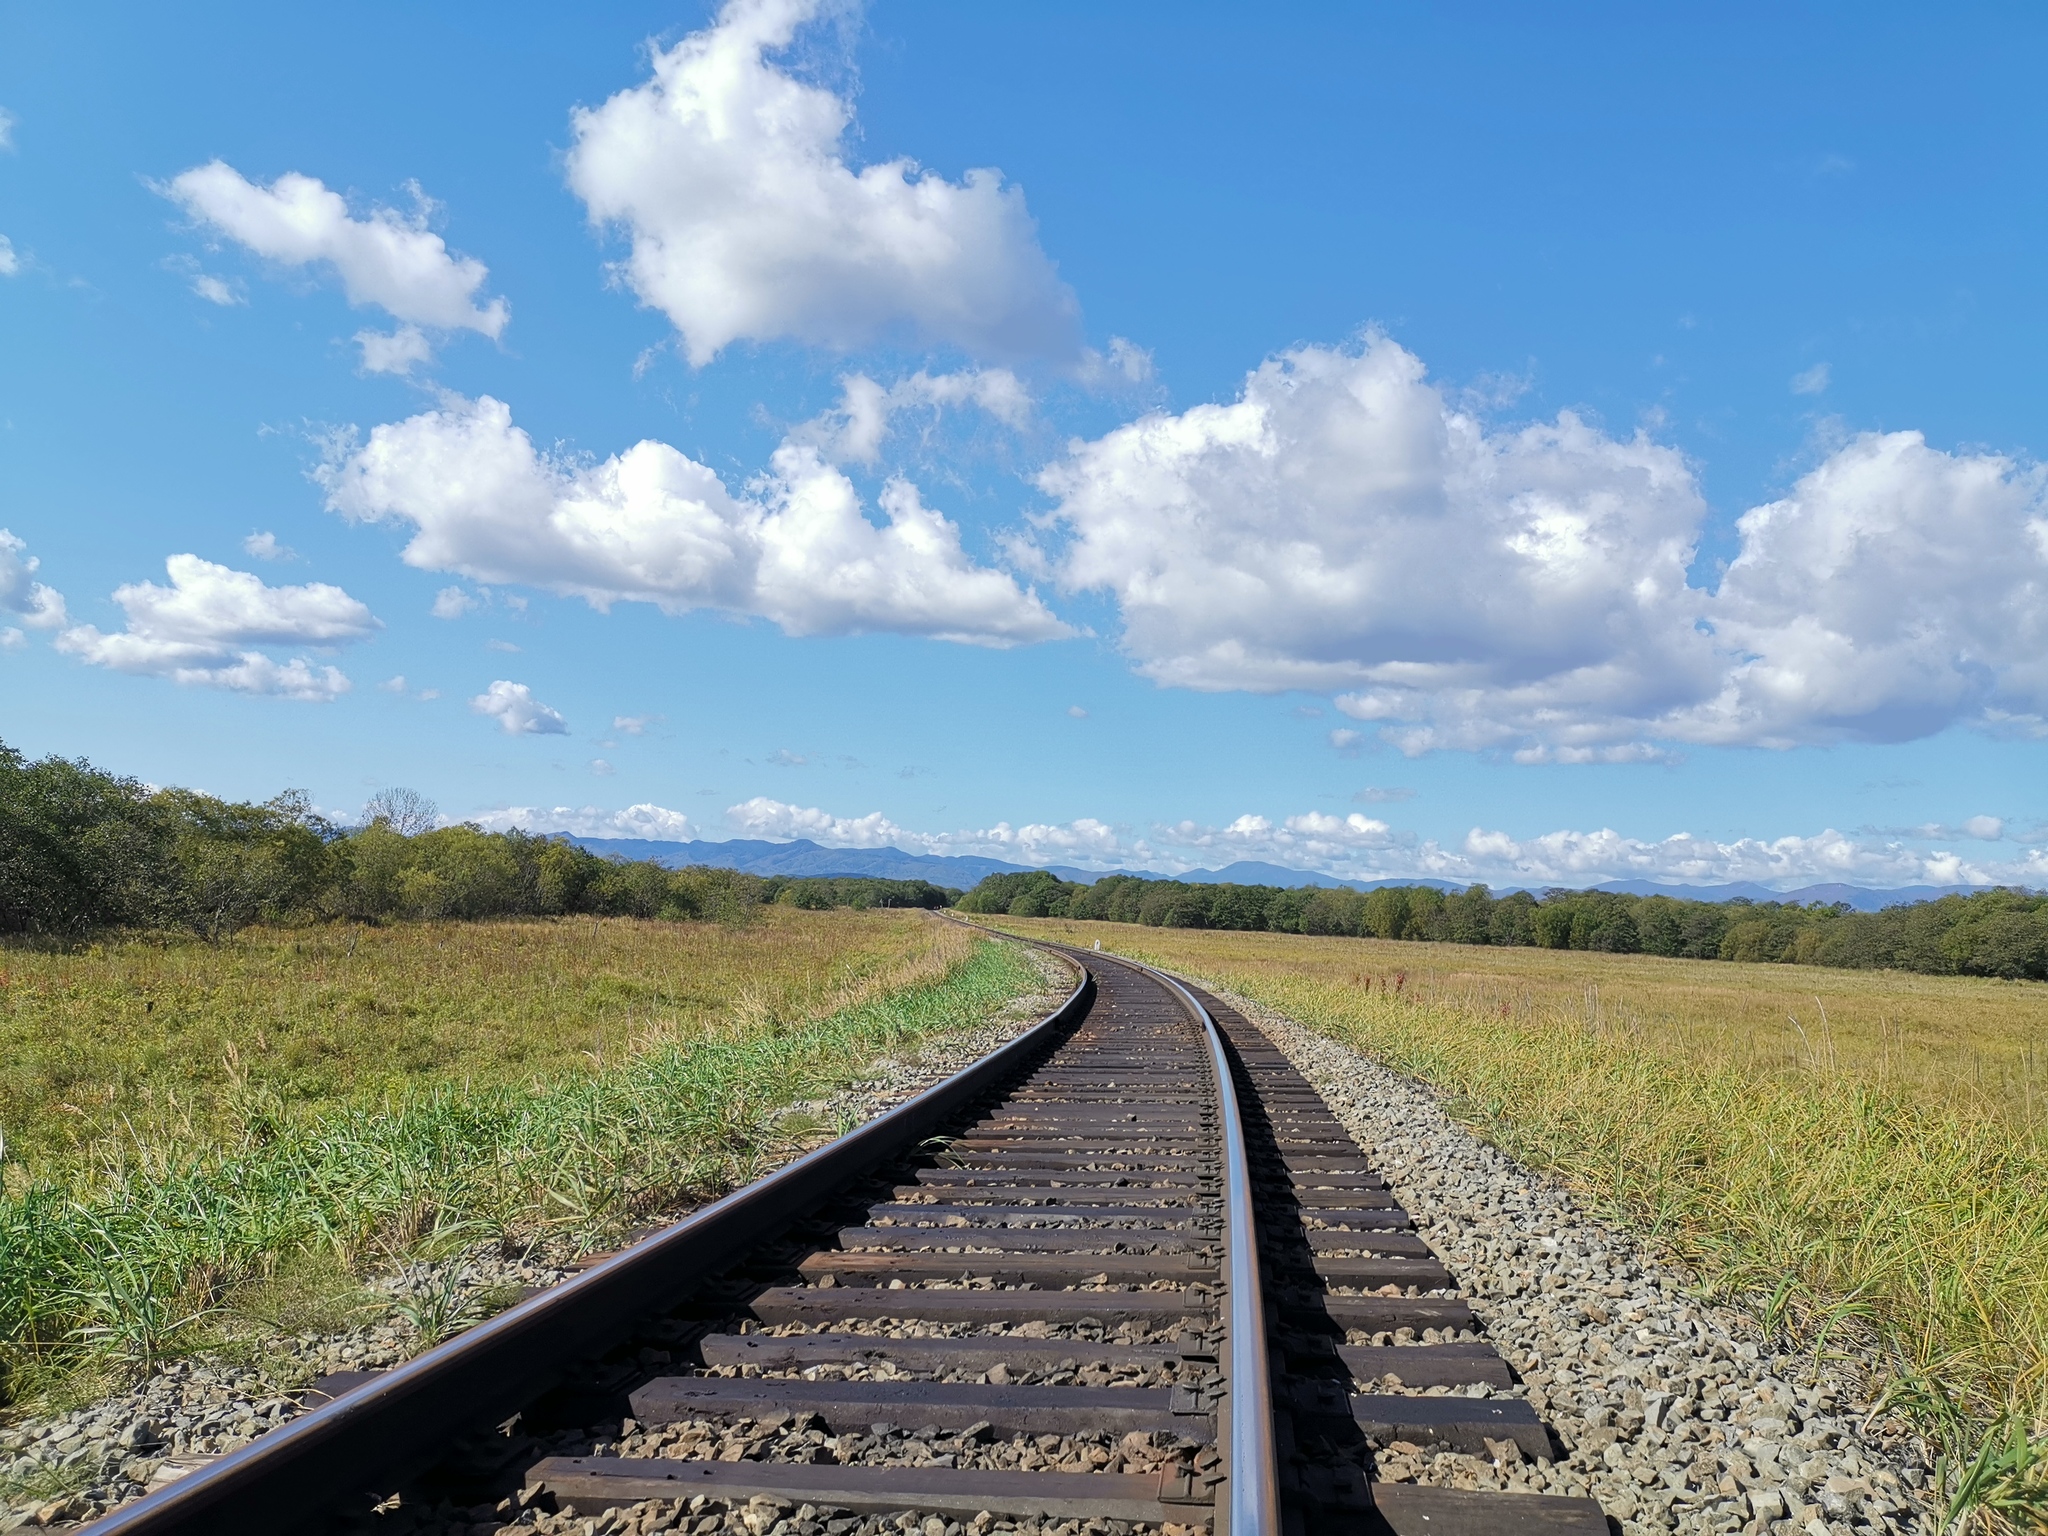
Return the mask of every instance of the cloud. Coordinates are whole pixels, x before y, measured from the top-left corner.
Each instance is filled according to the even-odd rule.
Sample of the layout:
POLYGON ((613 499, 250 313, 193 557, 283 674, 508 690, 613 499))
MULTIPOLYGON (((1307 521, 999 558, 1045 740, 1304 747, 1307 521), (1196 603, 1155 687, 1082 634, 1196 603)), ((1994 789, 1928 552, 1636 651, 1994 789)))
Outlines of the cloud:
POLYGON ((504 732, 510 734, 558 735, 568 733, 567 722, 559 712, 534 698, 528 685, 500 679, 492 682, 486 692, 471 699, 471 708, 475 713, 495 718, 504 732))
POLYGON ((1740 518, 1738 554, 1714 592, 1687 581, 1708 510, 1692 465, 1643 433, 1618 440, 1573 414, 1501 432, 1448 403, 1410 352, 1377 335, 1355 349, 1302 347, 1262 364, 1233 403, 1149 415, 1072 449, 1039 477, 1056 504, 1046 532, 1067 542, 1046 560, 1067 589, 1108 591, 1122 610, 1122 646, 1140 672, 1166 685, 1217 690, 1343 690, 1337 705, 1404 751, 1497 749, 1535 761, 1666 761, 1665 743, 1785 745, 1920 737, 1954 722, 2048 715, 2048 532, 2041 469, 1994 454, 1932 450, 1918 433, 1863 434, 1839 445, 1783 497, 1740 518))
POLYGON ((1499 881, 1530 885, 1585 885, 1620 879, 1641 879, 1680 884, 1710 884, 1752 881, 1783 889, 1802 884, 1837 881, 1882 887, 1906 884, 1991 884, 2021 871, 1967 862, 1949 850, 1912 848, 1901 842, 1860 842, 1830 828, 1812 836, 1721 841, 1683 832, 1660 840, 1628 839, 1608 828, 1592 832, 1560 831, 1525 840, 1475 828, 1459 850, 1465 863, 1499 881))
POLYGON ((492 638, 485 641, 486 649, 496 652, 511 654, 518 654, 522 653, 522 648, 516 644, 499 638, 492 638))
POLYGON ((1354 729, 1339 727, 1328 732, 1328 742, 1341 756, 1354 757, 1359 756, 1364 740, 1364 734, 1354 729))
POLYGON ((373 374, 409 375, 414 368, 432 362, 433 346, 418 326, 405 325, 388 334, 371 330, 358 331, 354 338, 361 350, 363 372, 373 374))
POLYGON ((613 765, 605 759, 600 758, 591 760, 589 767, 591 773, 595 776, 611 776, 615 771, 613 765))
POLYGON ((870 523, 852 481, 809 446, 786 442, 773 456, 770 469, 735 497, 715 472, 665 444, 649 440, 595 465, 542 453, 498 400, 447 398, 440 409, 374 429, 366 443, 320 470, 330 508, 353 520, 410 522, 416 530, 403 558, 418 568, 459 573, 480 581, 525 583, 582 598, 601 610, 618 601, 650 601, 671 614, 704 607, 767 618, 792 635, 895 632, 997 647, 1057 638, 1071 632, 1009 574, 975 564, 963 549, 958 526, 923 505, 917 487, 899 478, 887 483, 879 499, 887 526, 870 523))
MULTIPOLYGON (((405 326, 391 337, 359 336, 369 371, 405 371, 397 367, 378 368, 406 357, 423 362, 429 350, 419 325, 444 331, 471 330, 496 339, 509 319, 509 304, 501 297, 478 303, 488 272, 482 261, 452 254, 426 221, 433 206, 415 184, 410 188, 417 207, 409 213, 378 205, 362 218, 352 217, 346 201, 316 178, 289 172, 266 187, 251 182, 219 159, 183 172, 159 190, 194 218, 264 258, 291 269, 321 264, 334 269, 352 306, 379 306, 405 326)), ((222 301, 195 281, 195 291, 217 303, 222 301)))
POLYGON ((1111 336, 1103 362, 1105 371, 1130 384, 1149 382, 1154 376, 1154 360, 1151 352, 1124 337, 1111 336))
MULTIPOLYGON (((895 848, 911 853, 992 857, 1027 866, 1057 863, 1103 873, 1124 869, 1168 874, 1249 859, 1346 879, 1435 879, 1506 886, 1591 885, 1623 878, 1675 884, 1717 884, 1750 880, 1779 890, 1834 880, 1880 887, 1908 884, 2048 884, 2048 850, 2031 848, 2018 860, 1998 864, 1967 861, 1923 838, 1859 840, 1829 829, 1810 836, 1721 841, 1685 832, 1657 840, 1626 837, 1610 829, 1557 831, 1525 839, 1477 827, 1449 848, 1360 813, 1305 812, 1277 819, 1250 812, 1221 827, 1191 820, 1154 824, 1142 834, 1087 816, 1062 824, 998 822, 994 826, 933 833, 905 828, 879 810, 853 817, 762 796, 727 807, 724 820, 732 835, 773 840, 806 839, 831 848, 895 848)), ((602 836, 686 839, 704 835, 680 812, 642 803, 625 811, 513 808, 475 818, 490 826, 602 836)))
POLYGON ((2042 469, 1991 453, 1948 453, 1930 448, 1917 431, 1857 436, 1800 479, 1785 498, 1748 511, 1737 523, 1742 546, 1705 615, 1735 662, 1714 697, 1687 712, 1689 740, 1777 744, 1849 738, 1890 741, 1916 738, 1995 711, 2048 712, 2048 522, 2042 469))
POLYGON ((25 648, 27 641, 25 633, 19 627, 9 626, 0 626, 0 651, 11 651, 25 648))
POLYGON ((1029 424, 1034 403, 1022 381, 1008 369, 989 367, 935 375, 923 370, 888 387, 860 372, 841 378, 842 395, 838 406, 791 432, 789 441, 816 446, 828 460, 873 464, 879 457, 895 416, 921 407, 935 416, 943 409, 974 405, 1007 427, 1020 430, 1029 424))
POLYGON ((779 748, 768 756, 767 760, 771 765, 787 767, 800 767, 809 765, 812 760, 807 756, 795 753, 785 748, 779 748))
POLYGON ((377 685, 381 691, 403 694, 407 688, 407 678, 402 674, 398 674, 377 685))
POLYGON ((615 716, 612 723, 615 730, 630 736, 638 737, 643 735, 651 723, 662 717, 654 715, 615 716))
POLYGON ((841 817, 814 807, 803 807, 760 796, 726 808, 726 822, 744 836, 774 840, 807 839, 830 847, 895 847, 914 852, 941 854, 980 854, 1031 864, 1082 858, 1094 861, 1144 848, 1144 843, 1129 844, 1111 825, 1087 817, 1062 825, 1036 824, 1014 827, 1007 822, 985 829, 934 834, 910 832, 878 811, 857 817, 841 817))
POLYGON ((1191 821, 1154 825, 1152 841, 1184 858, 1190 853, 1233 860, 1251 858, 1275 861, 1302 868, 1349 864, 1364 855, 1412 847, 1416 839, 1396 832, 1388 823, 1356 812, 1341 817, 1323 812, 1307 812, 1275 822, 1260 814, 1245 814, 1221 829, 1191 821))
POLYGON ((678 841, 695 841, 700 832, 685 814, 649 803, 640 803, 616 812, 594 807, 503 807, 474 815, 468 819, 492 831, 521 830, 536 834, 565 833, 573 836, 678 841))
POLYGON ((57 629, 69 621, 63 594, 45 584, 32 580, 40 565, 39 558, 27 554, 27 543, 5 528, 0 528, 0 612, 18 618, 22 624, 34 629, 57 629))
POLYGON ((1987 815, 1968 817, 1958 827, 1932 822, 1906 829, 1890 829, 1891 835, 1926 841, 1951 841, 1968 840, 1994 842, 2004 840, 2007 830, 2005 821, 2001 818, 1987 815))
POLYGON ((11 241, 4 235, 0 235, 0 277, 11 277, 19 273, 21 262, 11 241))
POLYGON ((956 183, 904 157, 855 169, 843 150, 853 113, 848 101, 771 63, 824 8, 824 0, 730 0, 712 26, 652 55, 652 78, 573 115, 567 179, 595 224, 624 230, 631 247, 617 274, 644 304, 662 311, 678 330, 691 365, 704 366, 732 341, 786 339, 843 350, 892 336, 957 347, 975 357, 1080 360, 1077 304, 1041 249, 1021 192, 991 168, 970 170, 956 183))
POLYGON ((242 542, 243 551, 253 557, 269 561, 290 560, 296 558, 296 552, 280 542, 273 531, 256 531, 246 536, 242 542))
POLYGON ((1801 395, 1818 395, 1826 391, 1831 382, 1831 370, 1828 362, 1821 362, 1793 376, 1790 382, 1791 392, 1801 395))
POLYGON ((246 296, 238 286, 211 274, 200 272, 191 277, 191 288, 194 294, 211 303, 223 307, 232 307, 246 303, 246 296))
POLYGON ((1089 711, 1080 705, 1070 705, 1066 712, 1073 719, 1085 719, 1089 717, 1089 711))
POLYGON ((433 617, 444 620, 456 620, 480 606, 477 599, 460 587, 451 586, 438 590, 430 611, 433 617))
POLYGON ((15 148, 13 134, 17 120, 12 113, 0 107, 0 151, 11 152, 15 148))
POLYGON ((117 587, 112 598, 126 614, 125 629, 109 635, 88 624, 67 628, 57 637, 57 648, 86 662, 135 675, 166 677, 183 684, 214 686, 247 693, 322 702, 349 690, 350 680, 333 666, 315 666, 302 656, 281 663, 254 646, 337 646, 365 639, 382 627, 365 605, 331 584, 271 587, 254 575, 209 562, 189 553, 168 558, 169 588, 146 582, 117 587))

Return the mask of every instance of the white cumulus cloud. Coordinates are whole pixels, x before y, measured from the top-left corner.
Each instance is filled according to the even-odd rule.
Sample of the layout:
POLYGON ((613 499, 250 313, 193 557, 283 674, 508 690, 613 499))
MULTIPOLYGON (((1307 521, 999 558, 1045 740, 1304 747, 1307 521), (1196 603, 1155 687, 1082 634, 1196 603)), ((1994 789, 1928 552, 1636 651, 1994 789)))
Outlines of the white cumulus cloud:
POLYGON ((842 398, 837 406, 791 433, 791 441, 814 445, 833 461, 876 462, 897 416, 920 408, 934 415, 943 409, 975 406, 1009 428, 1020 429, 1029 424, 1034 402, 1024 383, 1007 368, 987 368, 935 374, 922 370, 889 386, 860 372, 841 378, 842 398))
MULTIPOLYGON (((1098 872, 1128 870, 1168 874, 1255 860, 1345 879, 1430 879, 1540 888, 1551 884, 1581 887, 1630 878, 1684 886, 1750 881, 1780 890, 1833 881, 1881 888, 1906 884, 2048 884, 2048 849, 2028 848, 2018 859, 2000 863, 1966 860, 1941 843, 1954 841, 1960 830, 1928 826, 1903 836, 1854 837, 1830 829, 1811 835, 1719 840, 1685 832, 1654 840, 1625 836, 1611 829, 1557 831, 1524 838, 1478 827, 1450 847, 1364 814, 1309 811, 1276 819, 1250 812, 1221 827, 1193 820, 1153 824, 1144 834, 1087 816, 1061 824, 999 822, 991 826, 933 832, 904 827, 879 810, 853 817, 760 796, 726 808, 727 834, 776 841, 806 839, 832 848, 894 848, 917 854, 992 857, 1027 866, 1062 864, 1098 872)), ((596 836, 686 839, 705 835, 682 813, 643 803, 624 810, 513 807, 474 818, 489 826, 596 836)))
POLYGON ((433 617, 444 620, 456 620, 480 606, 477 599, 460 587, 451 586, 438 590, 430 611, 433 617))
POLYGON ((117 588, 112 597, 127 615, 125 629, 109 635, 88 624, 67 628, 56 638, 58 648, 86 662, 133 674, 166 677, 178 682, 317 701, 348 691, 350 680, 332 665, 316 666, 303 656, 281 662, 255 647, 336 646, 367 638, 382 626, 365 605, 329 583, 271 587, 257 577, 185 553, 166 560, 171 586, 137 582, 117 588))
POLYGON ((1009 574, 975 564, 962 547, 958 526, 924 506, 914 484, 890 480, 879 499, 886 526, 868 521, 857 488, 813 447, 787 442, 773 457, 770 471, 736 497, 714 471, 665 444, 648 440, 596 465, 542 453, 498 400, 448 398, 439 409, 374 429, 367 441, 321 471, 330 508, 354 520, 410 522, 417 529, 403 557, 418 568, 459 573, 480 581, 522 583, 581 597, 601 608, 622 600, 652 602, 673 613, 701 607, 768 618, 793 635, 886 631, 998 646, 1060 637, 1069 630, 1009 574))
POLYGON ((192 291, 201 298, 219 307, 232 307, 245 303, 246 299, 238 287, 215 275, 201 272, 194 275, 191 280, 192 291))
POLYGON ((568 732, 567 721, 558 711, 534 697, 529 685, 501 679, 492 682, 484 693, 471 699, 473 712, 496 719, 505 734, 560 735, 568 732))
POLYGON ((772 840, 808 839, 830 847, 892 847, 911 852, 949 856, 982 855, 1028 864, 1067 862, 1099 866, 1124 856, 1149 852, 1145 842, 1127 840, 1115 826, 1089 817, 1062 824, 1000 822, 991 827, 935 833, 907 830, 879 811, 856 817, 839 816, 815 807, 803 807, 760 795, 727 808, 725 822, 742 836, 772 840))
POLYGON ((1141 672, 1164 684, 1207 689, 1342 689, 1338 707, 1406 751, 1495 748, 1540 761, 1657 760, 1663 743, 1774 744, 1911 737, 1970 719, 2035 720, 2048 711, 2048 542, 2041 470, 1992 454, 1938 452, 1915 433, 1871 434, 1843 443, 1784 497, 1739 519, 1740 551, 1716 591, 1687 581, 1708 509, 1689 461, 1642 433, 1617 439, 1571 413, 1513 430, 1491 430, 1432 385, 1415 355, 1379 336, 1355 348, 1300 347, 1255 369, 1235 402, 1149 415, 1072 449, 1039 478, 1057 504, 1048 522, 1065 544, 1046 558, 1065 587, 1110 592, 1123 613, 1123 646, 1141 672))
POLYGON ((40 566, 39 558, 28 554, 26 542, 5 528, 0 528, 0 612, 14 616, 30 628, 55 629, 69 622, 65 602, 59 591, 33 579, 40 566))
POLYGON ((371 330, 359 331, 354 337, 361 351, 363 372, 374 374, 409 375, 413 369, 432 361, 433 355, 432 344, 418 326, 405 325, 388 334, 371 330))
MULTIPOLYGON (((160 189, 194 218, 264 258, 290 269, 324 264, 337 274, 351 305, 380 307, 404 325, 395 336, 359 335, 369 371, 400 371, 425 357, 428 343, 416 327, 474 331, 496 339, 509 319, 509 305, 502 297, 479 301, 489 273, 482 261, 454 254, 426 222, 432 206, 415 185, 416 208, 410 213, 379 205, 362 217, 353 216, 345 199, 316 178, 293 172, 282 175, 265 188, 217 159, 182 173, 160 189)), ((234 302, 239 297, 226 284, 210 279, 216 290, 195 289, 214 302, 234 302)))
POLYGON ((1846 737, 1893 741, 1915 738, 1992 710, 2048 714, 2048 479, 2041 468, 1989 452, 1946 452, 1931 448, 1917 431, 1856 436, 1796 482, 1787 496, 1742 515, 1740 551, 1703 615, 1735 661, 1723 686, 1685 718, 1690 739, 1781 744, 1846 737))
POLYGON ((1521 840, 1502 832, 1473 829, 1459 850, 1465 867, 1502 884, 1583 886, 1622 878, 1697 885, 1752 881, 1783 889, 1805 884, 1837 881, 1879 887, 1907 884, 1991 884, 2013 873, 2003 868, 1973 863, 1948 850, 1917 848, 1901 841, 1860 841, 1830 828, 1813 835, 1719 840, 1683 833, 1653 840, 1625 837, 1612 830, 1559 831, 1521 840))
POLYGON ((693 841, 700 833, 686 814, 650 803, 641 803, 616 811, 593 807, 501 807, 468 818, 490 831, 519 830, 537 834, 564 833, 577 837, 640 839, 660 841, 693 841))
POLYGON ((1210 855, 1225 854, 1231 859, 1258 858, 1304 868, 1348 864, 1369 851, 1389 850, 1414 845, 1415 839, 1397 834, 1386 822, 1354 812, 1344 816, 1312 811, 1284 818, 1278 824, 1259 814, 1245 814, 1221 829, 1190 821, 1157 825, 1153 829, 1153 842, 1178 851, 1199 851, 1210 855))
POLYGON ((21 262, 12 243, 5 235, 0 235, 0 277, 10 277, 19 273, 21 262))
POLYGON ((785 339, 843 349, 898 334, 984 356, 1079 360, 1077 305, 1040 247, 1022 193, 993 169, 971 169, 956 183, 904 157, 855 169, 845 154, 852 107, 829 89, 798 79, 772 61, 824 7, 824 0, 729 0, 713 25, 652 56, 652 78, 574 116, 567 179, 596 224, 623 229, 632 247, 619 273, 643 303, 662 311, 678 329, 691 364, 703 366, 734 340, 785 339))

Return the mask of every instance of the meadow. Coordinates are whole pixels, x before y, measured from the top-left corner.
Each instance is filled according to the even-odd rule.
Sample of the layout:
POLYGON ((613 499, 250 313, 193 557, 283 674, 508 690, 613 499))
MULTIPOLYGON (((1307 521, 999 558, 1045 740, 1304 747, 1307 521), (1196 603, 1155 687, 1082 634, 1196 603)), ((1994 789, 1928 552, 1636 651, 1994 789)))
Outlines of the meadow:
MULTIPOLYGON (((1747 1301, 1769 1329, 1823 1351, 1853 1340, 1881 1354, 1879 1388, 1963 1459, 2032 1431, 2036 1466, 2048 1453, 2048 987, 2035 983, 1606 954, 1002 918, 1003 929, 1113 950, 1225 988, 1440 1088, 1458 1118, 1527 1162, 1548 1169, 1687 1265, 1708 1293, 1747 1301)), ((2037 1509, 2048 1509, 2048 1489, 2031 1483, 2037 1509)))
POLYGON ((893 1051, 978 1021, 1046 983, 1020 951, 911 911, 810 911, 763 907, 744 925, 577 919, 250 930, 218 943, 133 939, 61 949, 16 943, 0 949, 0 1126, 9 1140, 0 1185, 0 1353, 17 1395, 47 1393, 85 1368, 142 1371, 165 1355, 277 1320, 280 1276, 327 1288, 372 1266, 479 1244, 601 1246, 638 1222, 741 1183, 827 1128, 799 1108, 893 1051))

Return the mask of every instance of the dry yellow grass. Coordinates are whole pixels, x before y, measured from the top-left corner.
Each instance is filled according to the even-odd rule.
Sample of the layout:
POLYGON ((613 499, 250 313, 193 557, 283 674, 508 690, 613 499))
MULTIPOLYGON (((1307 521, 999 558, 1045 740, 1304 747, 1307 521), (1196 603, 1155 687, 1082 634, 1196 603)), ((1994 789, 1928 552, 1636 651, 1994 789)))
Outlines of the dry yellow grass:
POLYGON ((1003 919, 1002 927, 1129 954, 1232 990, 1439 1086, 1466 1120, 1525 1159, 1552 1169, 1694 1265, 1712 1289, 1750 1296, 1767 1318, 1821 1344, 1852 1330, 1882 1342, 1900 1387, 1938 1419, 1945 1398, 1984 1421, 2008 1412, 2048 1420, 2048 1141, 2041 1129, 2048 1084, 2048 988, 2036 984, 1560 952, 1003 919))
POLYGON ((38 1174, 77 1176, 82 1161, 106 1162, 110 1144, 195 1146, 238 1133, 250 1093, 316 1114, 328 1104, 376 1102, 442 1083, 483 1087, 589 1073, 659 1037, 814 1020, 887 991, 935 978, 966 955, 971 938, 918 912, 766 909, 748 926, 578 918, 248 930, 220 944, 129 940, 58 952, 17 944, 0 947, 0 1132, 6 1136, 5 1189, 38 1174))
POLYGON ((1904 1094, 1920 1103, 2008 1118, 2023 1129, 2048 1130, 2048 987, 2035 983, 1786 965, 1677 960, 1651 956, 1250 933, 1133 928, 1129 925, 1029 922, 1032 930, 1067 933, 1135 953, 1132 945, 1230 967, 1236 972, 1281 974, 1357 987, 1384 988, 1404 975, 1403 993, 1483 1018, 1566 1018, 1706 1063, 1784 1080, 1849 1081, 1904 1094))

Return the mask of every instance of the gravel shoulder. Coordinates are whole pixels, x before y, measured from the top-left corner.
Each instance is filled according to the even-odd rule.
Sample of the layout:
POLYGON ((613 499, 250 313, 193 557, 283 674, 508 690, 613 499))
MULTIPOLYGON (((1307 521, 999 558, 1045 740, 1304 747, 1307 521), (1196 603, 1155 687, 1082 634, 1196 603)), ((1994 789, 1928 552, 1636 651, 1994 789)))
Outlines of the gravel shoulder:
MULTIPOLYGON (((243 1363, 236 1352, 171 1362, 129 1391, 66 1414, 24 1419, 0 1430, 0 1531, 75 1526, 178 1478, 308 1411, 304 1388, 330 1373, 385 1369, 402 1363, 438 1341, 423 1337, 419 1321, 465 1296, 507 1295, 560 1283, 588 1264, 561 1246, 509 1256, 492 1247, 374 1277, 366 1283, 368 1313, 386 1315, 343 1332, 266 1338, 255 1361, 243 1363)), ((862 1124, 990 1052, 1063 1003, 1072 985, 1069 968, 1036 950, 1027 950, 1046 981, 1041 991, 1015 1000, 979 1026, 928 1039, 907 1060, 881 1059, 828 1098, 789 1106, 826 1124, 862 1124)), ((830 1137, 819 1135, 789 1149, 788 1161, 830 1137)), ((689 1214, 685 1207, 667 1214, 670 1221, 689 1214)))
POLYGON ((1210 987, 1260 1026, 1324 1096, 1416 1220, 1417 1229, 1457 1278, 1521 1382, 1514 1390, 1543 1414, 1561 1440, 1564 1458, 1553 1463, 1502 1462, 1396 1445, 1378 1457, 1375 1475, 1383 1480, 1593 1497, 1632 1536, 1671 1531, 1786 1536, 1863 1536, 1936 1530, 1923 1490, 1931 1483, 1926 1449, 1905 1423, 1868 1414, 1874 1359, 1829 1360, 1774 1350, 1752 1317, 1700 1299, 1696 1278, 1585 1206, 1557 1181, 1522 1166, 1454 1121, 1434 1091, 1250 1001, 1210 987))

